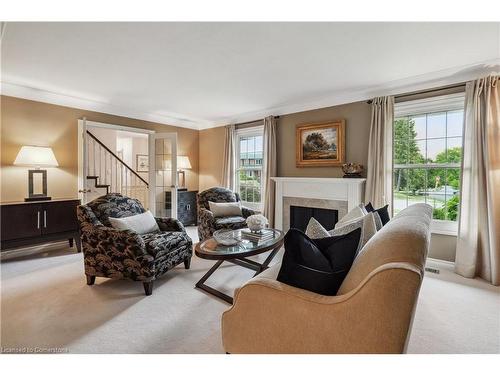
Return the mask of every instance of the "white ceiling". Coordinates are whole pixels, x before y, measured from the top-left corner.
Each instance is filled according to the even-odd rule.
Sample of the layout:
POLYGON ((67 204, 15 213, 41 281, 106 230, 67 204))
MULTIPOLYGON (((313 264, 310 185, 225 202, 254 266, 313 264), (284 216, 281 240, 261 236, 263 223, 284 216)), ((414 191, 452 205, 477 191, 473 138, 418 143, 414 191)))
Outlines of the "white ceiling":
POLYGON ((492 69, 497 70, 500 62, 500 23, 7 23, 2 38, 2 90, 4 94, 195 128, 203 128, 227 123, 252 120, 271 114, 281 114, 322 107, 421 87, 457 82, 492 69))

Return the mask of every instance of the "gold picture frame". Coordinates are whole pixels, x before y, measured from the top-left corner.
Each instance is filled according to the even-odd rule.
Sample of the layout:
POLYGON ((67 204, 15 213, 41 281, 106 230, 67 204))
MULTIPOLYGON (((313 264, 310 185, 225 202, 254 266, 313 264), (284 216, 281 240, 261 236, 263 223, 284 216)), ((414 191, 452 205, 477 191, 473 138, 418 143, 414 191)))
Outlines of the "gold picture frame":
POLYGON ((137 154, 136 157, 136 171, 139 172, 149 172, 149 156, 147 155, 141 154, 137 154))
POLYGON ((296 167, 317 167, 340 166, 345 162, 345 120, 337 120, 333 121, 304 124, 298 125, 296 129, 296 167))

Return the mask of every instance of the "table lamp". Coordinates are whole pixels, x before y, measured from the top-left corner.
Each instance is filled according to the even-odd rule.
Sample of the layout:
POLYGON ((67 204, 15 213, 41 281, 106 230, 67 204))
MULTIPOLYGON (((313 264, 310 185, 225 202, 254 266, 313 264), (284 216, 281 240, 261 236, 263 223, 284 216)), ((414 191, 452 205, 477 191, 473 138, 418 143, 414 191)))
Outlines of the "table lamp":
POLYGON ((193 168, 192 167, 188 156, 178 156, 177 159, 177 166, 179 177, 179 190, 187 190, 187 188, 185 185, 185 170, 193 168), (180 175, 182 175, 182 184, 181 182, 180 175))
POLYGON ((32 146, 22 146, 14 162, 14 165, 19 166, 26 166, 37 168, 28 170, 28 196, 24 201, 36 201, 49 200, 52 198, 47 195, 47 170, 39 168, 44 167, 57 167, 58 163, 52 150, 50 147, 32 146), (42 177, 41 186, 38 183, 35 190, 35 178, 39 173, 42 177))

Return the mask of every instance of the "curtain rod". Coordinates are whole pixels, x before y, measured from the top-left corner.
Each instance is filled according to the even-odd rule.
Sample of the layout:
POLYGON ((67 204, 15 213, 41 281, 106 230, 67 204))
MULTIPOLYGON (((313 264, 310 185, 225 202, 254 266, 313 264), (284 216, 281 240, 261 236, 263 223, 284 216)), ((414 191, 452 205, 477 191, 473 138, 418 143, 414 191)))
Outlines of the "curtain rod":
MULTIPOLYGON (((465 88, 466 83, 465 82, 461 83, 447 86, 444 86, 436 88, 418 91, 403 94, 397 95, 394 96, 395 99, 400 99, 417 95, 432 93, 449 89, 460 88, 465 88)), ((369 100, 368 99, 367 104, 371 104, 374 100, 369 100)))
MULTIPOLYGON (((249 121, 240 123, 236 123, 235 126, 239 126, 246 125, 259 122, 263 121, 265 119, 256 119, 258 120, 249 121)), ((274 116, 275 119, 279 119, 281 117, 279 116, 274 116)))

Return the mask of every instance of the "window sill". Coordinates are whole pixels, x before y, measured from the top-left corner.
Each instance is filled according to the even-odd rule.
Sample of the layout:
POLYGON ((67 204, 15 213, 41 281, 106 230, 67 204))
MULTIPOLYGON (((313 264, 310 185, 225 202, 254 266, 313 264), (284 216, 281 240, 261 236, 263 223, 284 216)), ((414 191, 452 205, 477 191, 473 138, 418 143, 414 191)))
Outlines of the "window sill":
POLYGON ((453 221, 438 220, 434 219, 431 223, 431 233, 436 234, 452 236, 457 236, 458 234, 458 223, 453 221))

